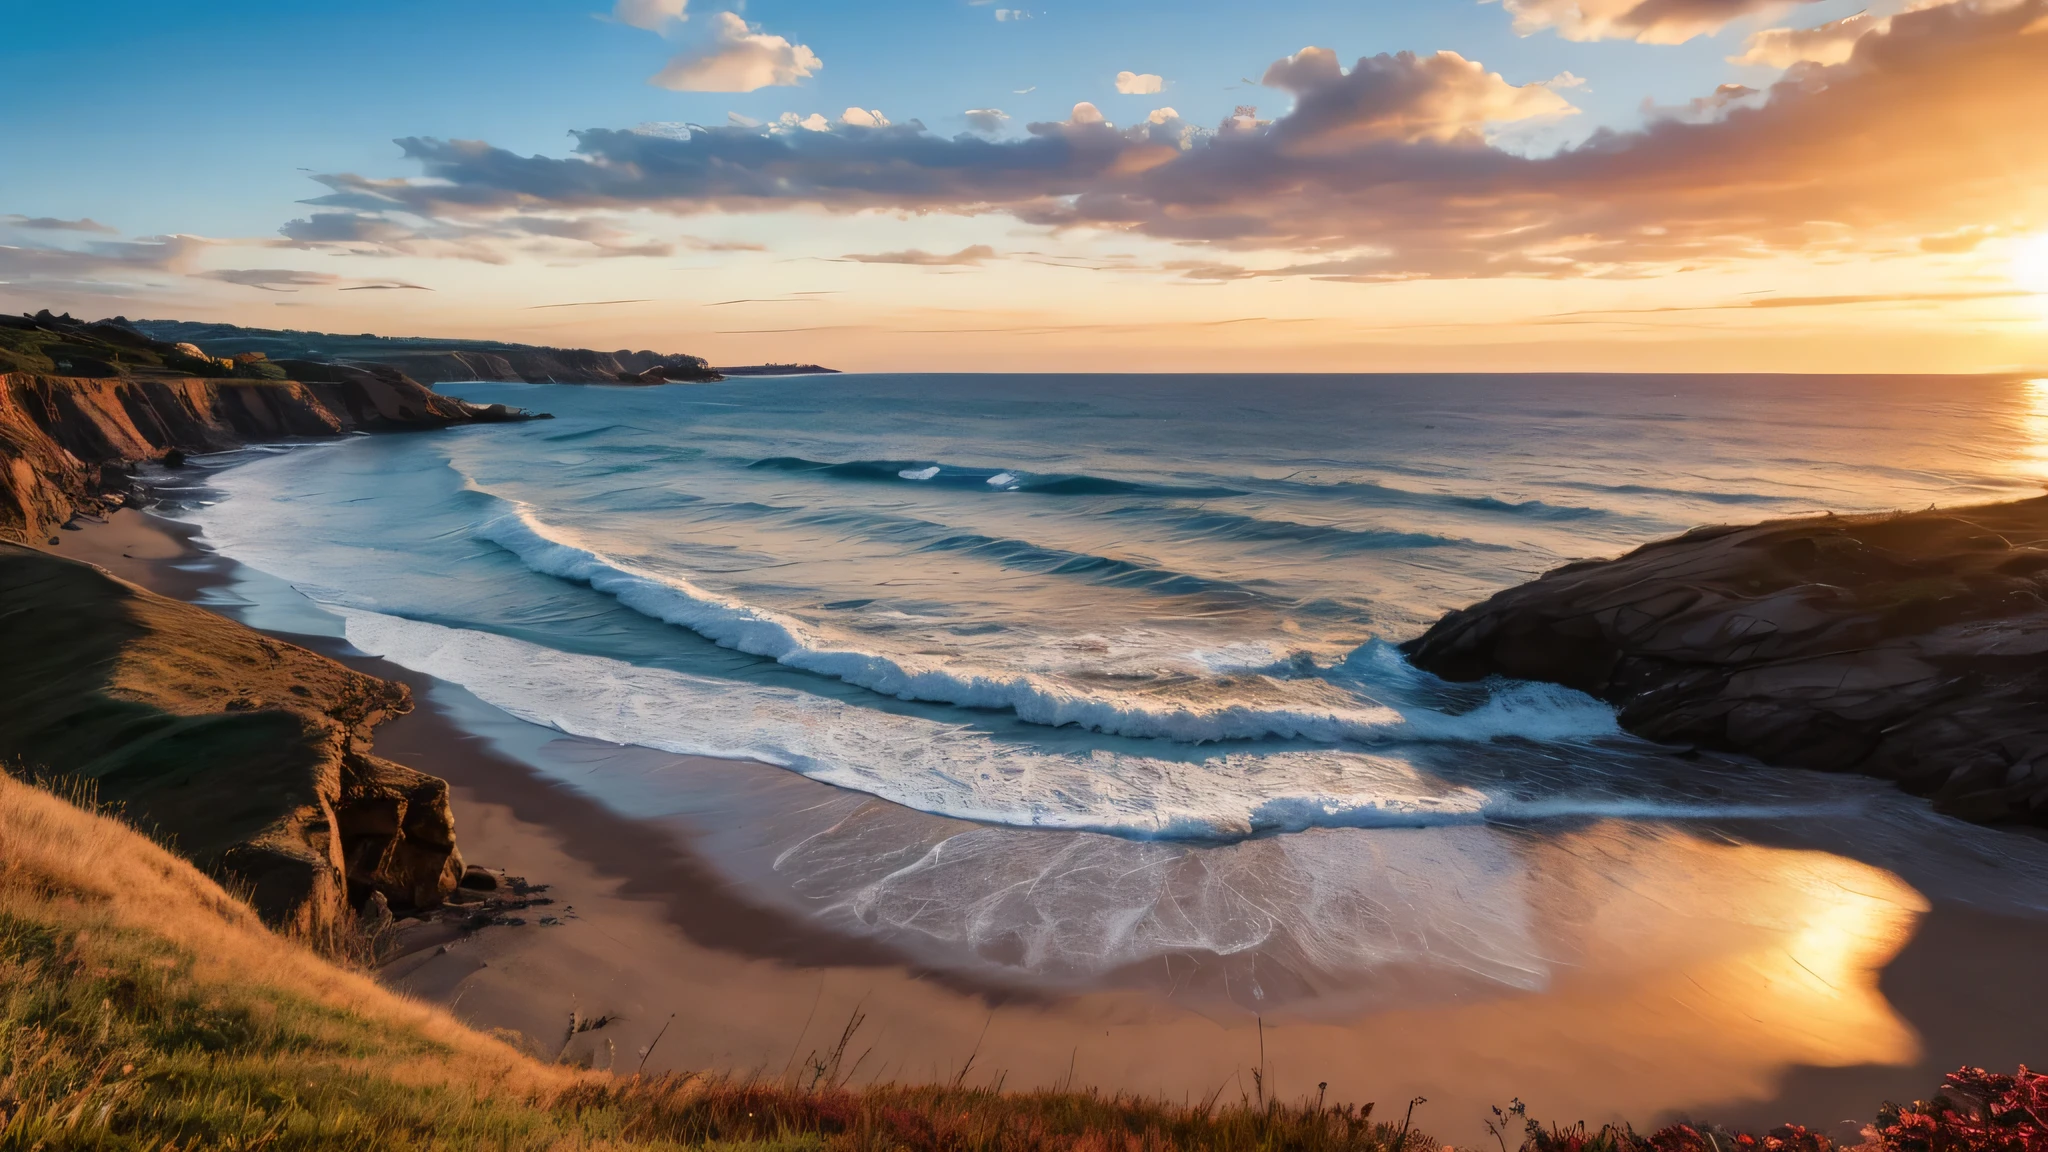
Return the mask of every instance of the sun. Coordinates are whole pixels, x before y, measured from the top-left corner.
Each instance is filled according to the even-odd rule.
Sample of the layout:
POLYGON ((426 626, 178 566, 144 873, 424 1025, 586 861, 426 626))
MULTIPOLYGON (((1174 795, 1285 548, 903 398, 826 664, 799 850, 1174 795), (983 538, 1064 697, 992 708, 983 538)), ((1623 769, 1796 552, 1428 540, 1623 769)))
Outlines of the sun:
POLYGON ((2041 233, 2019 242, 2012 252, 2010 263, 2010 278, 2020 287, 2039 293, 2048 293, 2048 233, 2041 233))

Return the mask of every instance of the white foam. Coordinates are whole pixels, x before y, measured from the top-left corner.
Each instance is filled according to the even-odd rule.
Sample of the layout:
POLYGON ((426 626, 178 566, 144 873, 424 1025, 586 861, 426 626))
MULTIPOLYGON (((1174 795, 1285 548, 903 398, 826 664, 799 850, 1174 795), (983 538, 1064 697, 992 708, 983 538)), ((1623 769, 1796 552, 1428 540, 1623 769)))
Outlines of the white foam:
POLYGON ((899 470, 898 475, 903 479, 917 481, 927 481, 937 476, 942 469, 935 465, 922 469, 915 469, 899 470))
POLYGON ((479 525, 476 535, 505 547, 536 572, 585 583, 647 616, 690 629, 721 645, 902 699, 1007 710, 1026 722, 1055 726, 1072 725, 1116 735, 1193 743, 1275 737, 1328 743, 1403 740, 1470 741, 1513 736, 1536 740, 1580 739, 1619 733, 1611 708, 1581 693, 1549 685, 1519 685, 1472 711, 1454 715, 1363 700, 1352 706, 1276 706, 1115 691, 1056 677, 861 649, 794 618, 708 590, 675 575, 654 572, 583 545, 561 529, 541 523, 528 508, 507 502, 510 510, 479 525))
POLYGON ((974 728, 865 709, 831 698, 635 665, 602 657, 562 652, 495 634, 460 629, 338 606, 350 643, 367 653, 454 683, 516 717, 580 736, 683 753, 762 761, 928 812, 1023 827, 1100 830, 1140 836, 1235 835, 1307 823, 1402 827, 1475 822, 1483 819, 1488 797, 1477 790, 1442 782, 1396 757, 1340 750, 1290 750, 1259 754, 1235 752, 1186 761, 1101 751, 1064 752, 997 740, 974 728))
POLYGON ((840 700, 559 651, 492 633, 465 630, 339 606, 349 642, 368 653, 459 685, 515 717, 580 736, 680 753, 762 761, 930 813, 1010 826, 1099 831, 1139 837, 1226 837, 1313 827, 1425 827, 1573 815, 1703 817, 1772 815, 1760 805, 1669 804, 1600 794, 1523 800, 1441 780, 1399 756, 1337 749, 1294 749, 1257 753, 1236 751, 1187 760, 1097 750, 1065 751, 1000 740, 976 728, 866 709, 840 700))

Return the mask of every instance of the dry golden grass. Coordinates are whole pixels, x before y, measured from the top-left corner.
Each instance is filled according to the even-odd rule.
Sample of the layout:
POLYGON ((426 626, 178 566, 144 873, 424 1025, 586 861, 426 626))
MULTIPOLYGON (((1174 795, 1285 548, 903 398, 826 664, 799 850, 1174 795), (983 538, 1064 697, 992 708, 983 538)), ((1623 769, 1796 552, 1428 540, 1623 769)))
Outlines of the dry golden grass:
POLYGON ((804 1086, 700 1077, 619 1078, 544 1064, 268 930, 252 910, 187 863, 121 823, 0 772, 0 1151, 78 1149, 189 1152, 194 1149, 631 1149, 720 1148, 1024 1152, 1033 1149, 1145 1152, 1174 1148, 1324 1152, 1434 1152, 1428 1138, 1372 1121, 1369 1110, 1269 1104, 1202 1107, 1067 1091, 1009 1093, 960 1087, 886 1085, 852 1091, 825 1075, 804 1086))

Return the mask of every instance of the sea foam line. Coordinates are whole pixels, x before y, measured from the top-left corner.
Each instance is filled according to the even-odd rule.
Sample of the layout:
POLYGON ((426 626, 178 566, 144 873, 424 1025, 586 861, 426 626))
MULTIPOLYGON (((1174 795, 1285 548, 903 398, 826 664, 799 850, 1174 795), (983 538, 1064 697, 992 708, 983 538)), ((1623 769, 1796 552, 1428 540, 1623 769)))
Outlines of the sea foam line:
POLYGON ((923 662, 837 645, 800 621, 699 587, 680 577, 654 573, 562 538, 521 503, 503 501, 510 509, 479 524, 475 534, 510 551, 535 572, 585 584, 643 615, 691 630, 721 645, 897 698, 1010 711, 1025 722, 1051 726, 1074 725, 1108 734, 1194 743, 1259 738, 1307 739, 1319 742, 1411 740, 1474 741, 1506 737, 1561 741, 1618 734, 1612 710, 1585 695, 1549 685, 1516 685, 1469 712, 1451 715, 1426 709, 1402 709, 1369 700, 1357 707, 1287 708, 1167 702, 1093 690, 1027 672, 1005 672, 923 662))
POLYGON ((1395 755, 1332 749, 1232 752, 1188 759, 1141 756, 1101 749, 1065 751, 999 741, 969 726, 883 712, 790 689, 751 685, 553 649, 493 633, 461 629, 354 608, 336 607, 352 646, 461 687, 512 716, 574 735, 678 753, 760 761, 922 811, 985 823, 1034 828, 1100 832, 1141 839, 1226 839, 1313 827, 1425 827, 1574 816, 1628 815, 1643 818, 1756 817, 1839 810, 1841 805, 1743 805, 1596 794, 1516 798, 1445 781, 1395 755))

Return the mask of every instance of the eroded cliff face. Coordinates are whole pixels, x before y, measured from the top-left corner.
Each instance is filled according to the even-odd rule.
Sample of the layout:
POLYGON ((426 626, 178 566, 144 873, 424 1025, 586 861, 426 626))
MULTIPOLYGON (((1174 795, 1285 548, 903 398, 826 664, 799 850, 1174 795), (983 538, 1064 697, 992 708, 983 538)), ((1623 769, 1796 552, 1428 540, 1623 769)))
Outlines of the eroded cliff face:
POLYGON ((369 431, 441 428, 458 424, 519 419, 524 415, 498 406, 480 407, 438 394, 394 370, 282 362, 299 379, 263 380, 182 377, 165 372, 86 378, 17 372, 0 375, 0 539, 35 540, 44 538, 78 511, 98 511, 127 497, 130 464, 161 458, 173 450, 189 453, 226 450, 251 441, 369 431))
POLYGON ((1820 517, 1698 530, 1612 560, 1572 564, 1446 617, 1404 648, 1417 666, 1450 680, 1496 675, 1561 683, 1617 704, 1624 728, 1650 739, 1743 753, 1780 765, 1863 773, 1891 780, 1967 820, 2048 824, 2048 497, 2011 503, 1883 516, 1820 517))
POLYGON ((8 654, 0 663, 0 759, 11 770, 90 778, 101 801, 120 805, 127 818, 248 895, 271 923, 316 935, 353 923, 353 912, 378 893, 397 911, 435 907, 459 882, 462 870, 445 782, 370 753, 371 729, 412 707, 406 687, 369 676, 196 607, 155 595, 86 564, 0 543, 0 631, 8 654))

